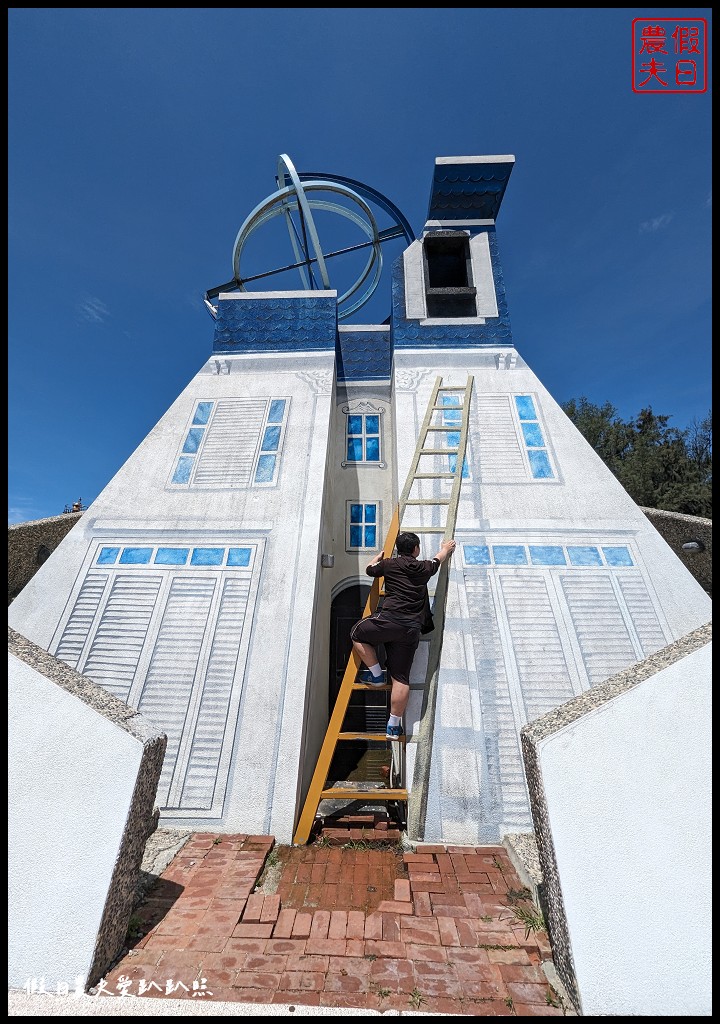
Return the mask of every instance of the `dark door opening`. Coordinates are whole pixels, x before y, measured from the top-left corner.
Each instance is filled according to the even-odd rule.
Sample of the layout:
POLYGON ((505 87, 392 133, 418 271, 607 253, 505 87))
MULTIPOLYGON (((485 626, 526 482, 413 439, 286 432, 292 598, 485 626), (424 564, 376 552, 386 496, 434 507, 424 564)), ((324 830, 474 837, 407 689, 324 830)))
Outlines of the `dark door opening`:
MULTIPOLYGON (((370 589, 370 585, 356 584, 340 592, 331 604, 329 704, 328 715, 332 714, 352 648, 350 633, 352 627, 362 616, 370 589)), ((387 692, 358 691, 352 695, 344 721, 344 731, 384 733, 388 714, 387 692)), ((329 771, 329 781, 351 780, 358 777, 358 771, 364 777, 381 779, 380 768, 381 758, 375 766, 376 757, 371 757, 372 767, 368 766, 369 742, 362 740, 339 742, 329 771)), ((378 652, 380 663, 384 664, 384 651, 381 647, 378 652)))

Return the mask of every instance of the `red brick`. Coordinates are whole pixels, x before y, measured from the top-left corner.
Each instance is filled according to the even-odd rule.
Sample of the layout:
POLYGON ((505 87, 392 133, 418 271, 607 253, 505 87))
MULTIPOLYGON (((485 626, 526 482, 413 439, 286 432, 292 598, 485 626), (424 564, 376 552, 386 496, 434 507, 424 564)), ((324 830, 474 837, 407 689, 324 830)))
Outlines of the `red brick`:
POLYGON ((313 914, 310 936, 313 939, 326 939, 328 935, 329 926, 331 918, 331 912, 320 909, 313 914))
POLYGON ((351 957, 363 957, 365 953, 365 945, 364 940, 358 939, 348 939, 346 942, 346 956, 351 957))
POLYGON ((432 916, 431 899, 430 894, 426 892, 413 892, 413 900, 415 917, 427 917, 432 916))
POLYGON ((555 1015, 560 1016, 565 1015, 562 1006, 556 1006, 549 1004, 526 1004, 513 1002, 515 1016, 555 1015))
POLYGON ((347 921, 346 935, 348 939, 364 939, 365 929, 365 915, 360 911, 352 910, 348 912, 347 921))
POLYGON ((385 900, 380 902, 377 908, 378 912, 386 914, 405 915, 412 915, 414 911, 411 903, 407 902, 385 900))
POLYGON ((260 953, 264 952, 267 940, 263 938, 246 938, 232 937, 228 940, 223 952, 230 953, 230 952, 249 953, 260 953))
POLYGON ((413 894, 421 892, 432 893, 445 893, 446 891, 445 886, 439 881, 418 881, 412 880, 411 883, 413 894))
POLYGON ((307 955, 304 953, 290 953, 287 958, 287 972, 298 972, 317 973, 326 974, 329 968, 330 955, 307 955))
POLYGON ((443 845, 427 843, 418 843, 416 846, 416 853, 421 854, 444 854, 447 848, 443 845))
POLYGON ((406 865, 415 864, 435 865, 435 858, 429 854, 405 853, 403 856, 403 861, 406 865))
POLYGON ((547 984, 535 984, 515 982, 508 982, 507 987, 508 991, 514 1002, 521 1002, 532 1006, 536 1005, 547 1006, 547 1001, 548 993, 552 994, 547 984))
POLYGON ((265 953, 291 956, 304 954, 306 945, 306 940, 293 938, 289 939, 273 939, 267 941, 265 945, 265 953))
POLYGON ((273 930, 273 923, 259 923, 243 921, 236 925, 232 933, 232 938, 270 938, 273 930))
POLYGON ((499 964, 530 965, 530 959, 526 950, 520 947, 508 950, 502 949, 487 949, 489 962, 499 964))
POLYGON ((246 959, 246 955, 245 951, 221 951, 223 952, 206 954, 202 959, 202 970, 208 972, 213 972, 217 970, 231 970, 238 971, 243 969, 246 959))
POLYGON ((415 888, 415 882, 440 881, 441 877, 439 871, 431 871, 423 865, 419 866, 411 865, 408 866, 408 875, 413 888, 415 888))
POLYGON ((261 923, 271 922, 275 923, 280 912, 280 897, 275 894, 265 895, 260 918, 261 923))
POLYGON ((306 954, 327 955, 345 955, 345 940, 322 938, 315 939, 312 936, 306 940, 305 948, 306 954))
POLYGON ((448 952, 442 946, 425 944, 415 944, 411 941, 405 941, 407 958, 413 961, 417 960, 444 963, 449 962, 448 952))
POLYGON ((394 885, 394 900, 403 902, 411 900, 411 889, 409 880, 405 879, 396 879, 394 885))
POLYGON ((228 940, 228 936, 224 933, 214 933, 216 934, 199 935, 195 935, 186 942, 185 948, 190 949, 195 949, 206 952, 219 952, 223 951, 228 940))
POLYGON ((304 972, 284 972, 280 978, 279 982, 278 991, 283 991, 287 993, 288 1001, 293 998, 296 991, 301 991, 322 992, 325 982, 325 975, 322 973, 304 972))
POLYGON ((453 917, 442 916, 438 916, 437 920, 439 929, 441 943, 445 946, 460 946, 460 941, 456 921, 453 917))
POLYGON ((307 938, 310 934, 312 925, 313 915, 309 913, 298 912, 293 925, 292 934, 292 938, 307 938))
POLYGON ((274 992, 278 987, 278 976, 272 973, 264 973, 240 972, 237 976, 234 985, 237 988, 244 988, 263 989, 270 992, 274 992))
POLYGON ((282 909, 279 913, 272 933, 274 938, 289 938, 292 933, 292 928, 296 917, 297 911, 293 909, 282 909))
POLYGON ((405 959, 406 955, 405 944, 400 941, 366 940, 365 944, 366 956, 371 955, 375 955, 379 957, 386 957, 400 959, 405 959))
POLYGON ((327 934, 328 938, 345 939, 347 931, 348 915, 348 911, 331 911, 329 928, 327 934))
POLYGON ((260 923, 262 910, 265 898, 263 894, 251 894, 248 898, 243 914, 242 920, 246 923, 260 923))
POLYGON ((383 928, 382 914, 378 913, 374 913, 367 916, 365 922, 365 940, 377 940, 382 938, 382 926, 383 928))

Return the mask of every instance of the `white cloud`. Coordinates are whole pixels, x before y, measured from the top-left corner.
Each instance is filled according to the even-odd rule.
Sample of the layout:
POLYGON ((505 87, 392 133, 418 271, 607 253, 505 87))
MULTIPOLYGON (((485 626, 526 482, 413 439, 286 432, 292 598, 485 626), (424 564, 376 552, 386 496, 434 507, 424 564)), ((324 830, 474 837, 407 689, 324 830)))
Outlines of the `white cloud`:
POLYGON ((641 223, 639 227, 640 233, 648 233, 663 229, 673 220, 673 214, 664 213, 664 214, 641 223))
POLYGON ((81 318, 89 322, 96 323, 101 323, 108 319, 110 315, 109 311, 100 299, 93 297, 88 297, 79 304, 78 311, 81 318))

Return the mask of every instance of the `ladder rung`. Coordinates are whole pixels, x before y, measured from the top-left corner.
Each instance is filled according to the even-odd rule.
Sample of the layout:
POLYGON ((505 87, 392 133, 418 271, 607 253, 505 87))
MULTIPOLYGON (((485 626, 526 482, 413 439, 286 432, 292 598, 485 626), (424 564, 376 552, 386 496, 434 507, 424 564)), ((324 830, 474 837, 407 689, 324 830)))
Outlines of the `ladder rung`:
POLYGON ((435 505, 450 504, 450 498, 445 499, 441 498, 439 499, 406 499, 405 505, 435 505))
POLYGON ((448 472, 449 473, 438 473, 434 474, 430 473, 418 473, 414 475, 413 479, 454 479, 456 474, 448 472))
POLYGON ((434 533, 445 534, 445 527, 442 526, 438 527, 421 527, 415 526, 411 527, 403 524, 402 530, 406 532, 423 533, 434 533))
POLYGON ((436 455, 440 455, 457 454, 459 448, 447 447, 449 448, 437 449, 423 449, 418 453, 421 455, 427 455, 431 454, 436 455))
POLYGON ((356 740, 362 740, 387 742, 404 742, 406 738, 405 735, 397 739, 389 740, 385 733, 342 732, 338 734, 338 740, 343 740, 347 741, 356 740))
POLYGON ((459 432, 461 426, 455 425, 456 426, 446 425, 439 425, 435 426, 428 426, 426 433, 432 431, 438 431, 459 432))
POLYGON ((384 684, 381 686, 376 686, 369 683, 353 683, 351 689, 366 692, 370 691, 375 692, 379 692, 390 691, 392 688, 391 684, 384 684))
POLYGON ((438 391, 466 391, 466 385, 459 385, 457 386, 442 386, 438 388, 438 391))
POLYGON ((338 789, 323 790, 321 794, 321 799, 329 799, 348 798, 366 801, 375 800, 407 800, 408 796, 408 791, 404 789, 360 790, 336 788, 338 789))

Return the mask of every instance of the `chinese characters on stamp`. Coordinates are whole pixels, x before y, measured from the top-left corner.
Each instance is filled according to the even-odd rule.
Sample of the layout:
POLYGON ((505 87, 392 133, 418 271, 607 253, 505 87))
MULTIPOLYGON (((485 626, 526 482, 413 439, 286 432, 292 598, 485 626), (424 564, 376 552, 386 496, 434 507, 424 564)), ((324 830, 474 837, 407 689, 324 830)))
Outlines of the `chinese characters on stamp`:
POLYGON ((632 89, 638 93, 647 92, 660 93, 705 92, 707 88, 707 21, 703 18, 635 18, 632 23, 632 89))

